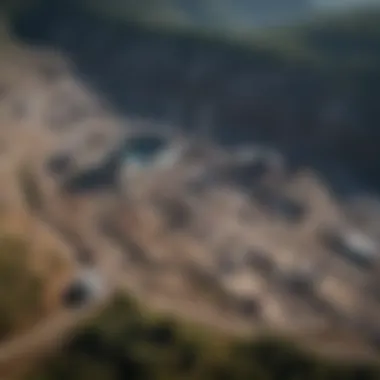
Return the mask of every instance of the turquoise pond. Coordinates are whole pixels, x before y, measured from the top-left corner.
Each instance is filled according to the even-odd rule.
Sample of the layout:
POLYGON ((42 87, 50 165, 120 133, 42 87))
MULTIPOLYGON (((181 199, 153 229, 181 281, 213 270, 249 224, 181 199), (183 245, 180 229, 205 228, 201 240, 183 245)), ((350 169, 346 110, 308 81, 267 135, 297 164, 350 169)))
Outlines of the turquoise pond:
POLYGON ((158 137, 136 137, 128 140, 124 148, 124 160, 130 163, 136 163, 140 165, 145 165, 151 163, 156 157, 156 156, 166 148, 166 141, 158 137))

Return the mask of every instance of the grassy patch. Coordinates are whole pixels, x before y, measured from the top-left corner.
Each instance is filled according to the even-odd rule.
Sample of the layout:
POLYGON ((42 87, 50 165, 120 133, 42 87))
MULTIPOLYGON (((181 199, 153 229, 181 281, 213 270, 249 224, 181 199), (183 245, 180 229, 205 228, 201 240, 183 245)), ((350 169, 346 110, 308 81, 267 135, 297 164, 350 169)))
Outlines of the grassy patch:
POLYGON ((42 285, 39 278, 31 272, 29 268, 28 251, 27 243, 16 236, 4 235, 0 237, 0 340, 6 338, 15 332, 20 328, 26 327, 40 318, 43 312, 42 291, 42 285))

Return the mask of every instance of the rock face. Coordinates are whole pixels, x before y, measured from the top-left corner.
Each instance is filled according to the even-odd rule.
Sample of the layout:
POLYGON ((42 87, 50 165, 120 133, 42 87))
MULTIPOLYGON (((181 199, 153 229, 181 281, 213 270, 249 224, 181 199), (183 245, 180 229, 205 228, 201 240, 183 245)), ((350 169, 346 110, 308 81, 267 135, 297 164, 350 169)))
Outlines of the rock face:
POLYGON ((315 55, 328 61, 327 69, 317 69, 301 61, 291 64, 273 50, 260 48, 244 49, 217 42, 166 33, 154 33, 132 25, 114 26, 68 6, 58 7, 50 3, 14 23, 17 34, 23 39, 53 46, 69 54, 86 79, 108 97, 123 113, 171 123, 195 134, 206 134, 216 141, 229 146, 252 141, 271 144, 285 152, 296 165, 313 165, 325 173, 340 189, 353 187, 352 177, 358 177, 374 186, 378 186, 378 174, 380 167, 377 149, 380 142, 377 126, 380 121, 380 113, 376 99, 380 99, 380 80, 376 67, 380 43, 375 31, 370 35, 353 36, 334 29, 325 31, 310 27, 310 31, 302 32, 315 55), (357 53, 371 60, 364 68, 350 69, 347 63, 357 59, 357 53))

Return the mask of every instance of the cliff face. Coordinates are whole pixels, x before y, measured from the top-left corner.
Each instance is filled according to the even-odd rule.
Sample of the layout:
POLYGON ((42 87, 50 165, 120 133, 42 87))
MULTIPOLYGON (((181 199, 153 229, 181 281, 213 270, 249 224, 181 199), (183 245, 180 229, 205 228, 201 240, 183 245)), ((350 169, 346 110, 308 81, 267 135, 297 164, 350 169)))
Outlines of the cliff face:
POLYGON ((377 152, 380 136, 378 128, 380 117, 377 101, 380 97, 380 76, 377 68, 380 56, 380 33, 376 23, 377 15, 361 15, 353 18, 330 20, 322 28, 317 24, 299 28, 292 34, 287 31, 275 37, 277 47, 269 41, 266 45, 253 42, 249 48, 209 39, 163 32, 158 33, 130 24, 113 24, 73 9, 45 5, 36 11, 16 20, 16 33, 24 39, 57 47, 69 54, 88 82, 105 94, 120 111, 130 116, 140 116, 177 125, 196 134, 203 134, 225 145, 243 144, 252 141, 272 145, 284 152, 294 165, 311 165, 324 172, 342 190, 351 190, 356 181, 378 187, 380 162, 377 152))

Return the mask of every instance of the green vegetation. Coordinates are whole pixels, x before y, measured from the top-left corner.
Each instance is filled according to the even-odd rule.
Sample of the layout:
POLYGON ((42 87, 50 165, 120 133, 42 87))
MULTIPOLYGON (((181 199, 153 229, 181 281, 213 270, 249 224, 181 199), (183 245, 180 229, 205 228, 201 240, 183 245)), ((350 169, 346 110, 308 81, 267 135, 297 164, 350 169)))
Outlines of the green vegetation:
POLYGON ((40 317, 42 312, 41 285, 40 281, 30 270, 28 264, 28 247, 26 242, 15 236, 6 236, 0 236, 0 340, 4 339, 20 328, 26 327, 40 317))
POLYGON ((346 13, 339 15, 332 15, 317 19, 313 22, 293 27, 285 28, 268 33, 264 39, 277 48, 290 55, 296 52, 303 52, 303 56, 308 57, 311 63, 317 64, 321 68, 350 71, 351 75, 354 71, 365 71, 369 70, 374 71, 378 66, 380 62, 380 10, 375 10, 371 11, 367 10, 363 10, 352 13, 346 13))
POLYGON ((122 296, 118 296, 108 309, 75 334, 74 338, 67 342, 61 354, 53 357, 44 364, 39 371, 28 378, 28 380, 49 379, 53 380, 66 379, 75 380, 94 379, 98 380, 139 379, 217 379, 266 379, 305 379, 309 380, 326 379, 380 379, 380 369, 366 365, 351 365, 328 362, 304 352, 292 344, 278 339, 268 338, 253 341, 233 339, 220 334, 159 317, 143 314, 136 303, 122 296))

